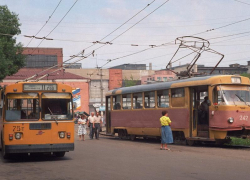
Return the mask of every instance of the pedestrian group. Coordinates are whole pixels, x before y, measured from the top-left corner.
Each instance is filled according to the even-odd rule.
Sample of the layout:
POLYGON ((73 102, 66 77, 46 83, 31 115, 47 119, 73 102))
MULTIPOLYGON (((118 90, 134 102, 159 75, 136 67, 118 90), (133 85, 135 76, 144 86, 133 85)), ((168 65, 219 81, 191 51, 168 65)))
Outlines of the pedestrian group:
POLYGON ((94 112, 91 112, 91 114, 87 119, 85 115, 78 116, 78 132, 79 140, 83 140, 84 142, 84 135, 88 134, 87 133, 87 129, 86 131, 87 126, 88 126, 90 130, 89 135, 90 139, 93 139, 94 135, 96 139, 99 140, 99 135, 102 125, 102 118, 97 111, 96 115, 96 117, 94 112))

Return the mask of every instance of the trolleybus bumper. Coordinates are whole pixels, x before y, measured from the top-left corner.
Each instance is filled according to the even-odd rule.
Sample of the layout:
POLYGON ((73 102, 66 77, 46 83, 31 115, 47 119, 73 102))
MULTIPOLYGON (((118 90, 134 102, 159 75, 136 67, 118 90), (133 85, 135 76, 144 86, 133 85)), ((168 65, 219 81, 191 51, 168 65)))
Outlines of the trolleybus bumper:
POLYGON ((6 145, 5 148, 5 152, 8 153, 28 153, 49 152, 62 152, 73 151, 74 149, 74 143, 69 143, 67 144, 43 144, 25 145, 6 145))

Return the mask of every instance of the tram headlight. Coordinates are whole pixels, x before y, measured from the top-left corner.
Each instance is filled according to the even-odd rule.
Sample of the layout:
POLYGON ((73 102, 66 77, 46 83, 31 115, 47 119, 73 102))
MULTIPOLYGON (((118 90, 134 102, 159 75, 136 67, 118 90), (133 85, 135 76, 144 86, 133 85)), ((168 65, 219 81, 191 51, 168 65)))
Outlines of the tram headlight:
POLYGON ((15 139, 21 139, 21 133, 15 133, 15 139))
POLYGON ((234 122, 234 118, 233 117, 229 117, 231 118, 228 118, 228 122, 232 124, 234 122))
POLYGON ((59 132, 59 136, 60 138, 64 138, 65 136, 65 132, 59 132))

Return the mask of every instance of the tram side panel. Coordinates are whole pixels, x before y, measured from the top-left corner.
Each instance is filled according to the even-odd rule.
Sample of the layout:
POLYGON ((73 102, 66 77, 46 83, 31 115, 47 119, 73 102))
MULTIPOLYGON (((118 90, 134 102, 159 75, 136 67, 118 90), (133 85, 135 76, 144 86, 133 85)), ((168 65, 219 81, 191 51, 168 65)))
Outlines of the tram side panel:
MULTIPOLYGON (((116 129, 126 129, 128 134, 137 135, 157 136, 161 136, 160 131, 160 127, 161 127, 159 119, 160 119, 162 110, 166 110, 164 109, 156 109, 151 110, 147 109, 142 109, 144 110, 113 110, 111 113, 111 123, 114 134, 116 129)), ((167 109, 172 122, 171 127, 173 131, 180 131, 184 132, 185 136, 188 136, 189 128, 189 110, 186 108, 178 108, 174 109, 167 109)))

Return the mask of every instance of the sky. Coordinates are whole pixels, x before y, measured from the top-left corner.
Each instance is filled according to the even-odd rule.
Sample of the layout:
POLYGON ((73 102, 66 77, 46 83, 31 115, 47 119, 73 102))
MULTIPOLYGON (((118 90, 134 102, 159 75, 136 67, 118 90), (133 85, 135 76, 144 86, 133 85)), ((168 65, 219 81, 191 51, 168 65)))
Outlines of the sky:
MULTIPOLYGON (((238 63, 245 66, 250 59, 250 0, 170 0, 158 9, 156 9, 167 0, 79 0, 75 3, 76 0, 62 0, 57 9, 49 19, 50 16, 61 0, 0 0, 0 5, 7 5, 10 10, 18 15, 21 25, 21 34, 16 36, 17 42, 21 42, 24 47, 63 48, 63 60, 68 63, 78 61, 82 64, 82 68, 94 68, 98 67, 107 68, 122 64, 147 64, 152 63, 154 69, 164 69, 172 57, 179 46, 175 41, 177 37, 188 36, 202 32, 206 32, 195 36, 209 40, 211 49, 225 55, 220 65, 227 67, 229 64, 238 63), (141 12, 123 26, 100 42, 108 42, 112 41, 112 44, 93 44, 93 42, 99 41, 136 14, 136 13, 141 12), (45 37, 54 39, 52 40, 45 40, 33 39, 29 45, 30 38, 24 37, 24 35, 32 36, 36 34, 46 22, 46 25, 36 37, 45 37), (90 55, 95 50, 93 54, 87 58, 80 61, 81 58, 77 57, 70 60, 70 56, 75 55, 84 50, 84 56, 90 55), (245 21, 228 26, 228 25, 245 19, 245 21), (158 45, 151 49, 151 45, 158 45), (74 3, 75 4, 69 12, 69 10, 74 3), (65 15, 65 19, 61 20, 65 15), (216 29, 211 31, 206 30, 216 29), (159 46, 166 43, 164 46, 159 46)), ((197 64, 208 66, 214 66, 222 56, 213 53, 203 52, 197 64)), ((195 53, 172 64, 172 66, 184 65, 191 62, 195 55, 195 53)), ((187 49, 181 49, 172 60, 177 60, 193 51, 187 49)))

